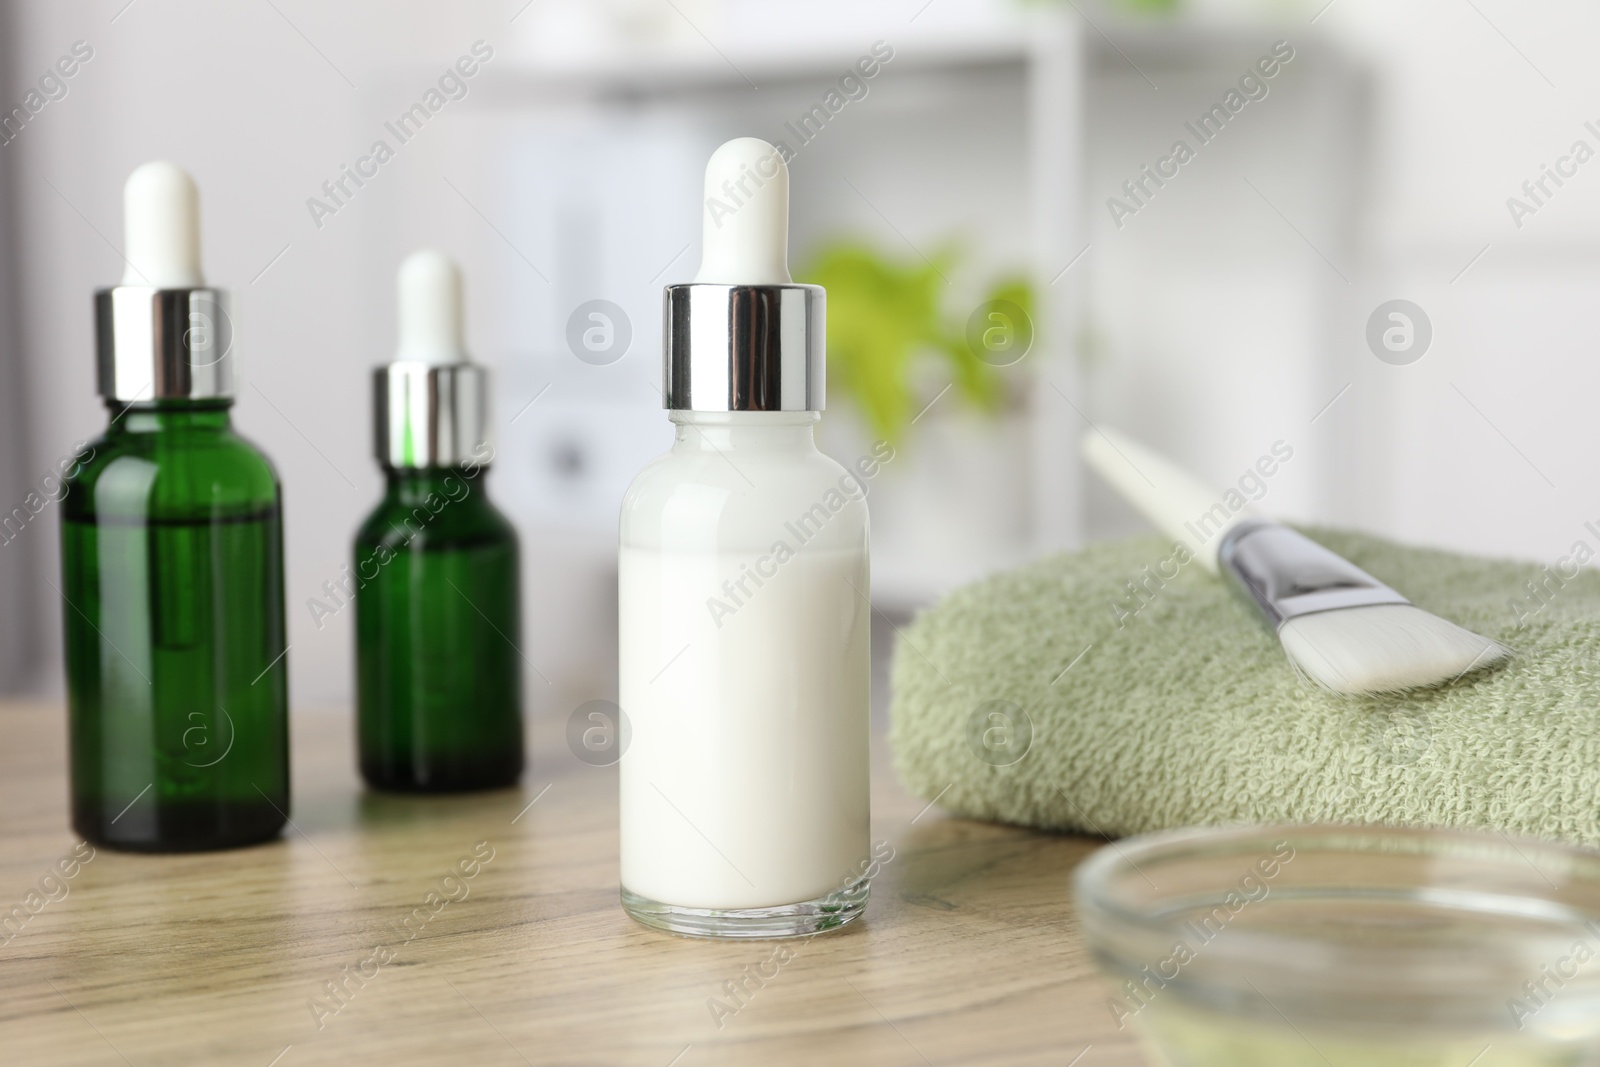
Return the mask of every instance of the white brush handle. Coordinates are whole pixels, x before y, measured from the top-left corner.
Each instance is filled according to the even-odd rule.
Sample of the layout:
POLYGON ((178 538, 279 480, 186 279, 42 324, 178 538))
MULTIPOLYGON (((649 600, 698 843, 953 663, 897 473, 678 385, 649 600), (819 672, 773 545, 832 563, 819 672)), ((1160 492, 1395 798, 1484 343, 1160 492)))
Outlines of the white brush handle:
POLYGON ((1219 493, 1160 454, 1118 432, 1106 429, 1092 429, 1082 437, 1081 450, 1086 463, 1164 534, 1186 545, 1195 558, 1212 573, 1218 573, 1217 551, 1226 530, 1245 518, 1256 517, 1247 508, 1232 514, 1219 493))

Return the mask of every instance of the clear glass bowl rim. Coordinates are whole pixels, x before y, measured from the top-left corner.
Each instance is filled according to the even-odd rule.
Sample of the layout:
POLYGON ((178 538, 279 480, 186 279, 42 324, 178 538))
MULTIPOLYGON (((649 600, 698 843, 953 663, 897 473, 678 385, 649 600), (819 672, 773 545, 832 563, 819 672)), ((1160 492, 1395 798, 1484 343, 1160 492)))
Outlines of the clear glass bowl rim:
MULTIPOLYGON (((1532 886, 1525 896, 1549 904, 1549 918, 1600 920, 1600 850, 1488 831, 1396 827, 1354 824, 1254 824, 1193 827, 1154 832, 1110 842, 1079 865, 1074 879, 1075 897, 1087 944, 1103 963, 1130 961, 1128 952, 1146 948, 1179 930, 1175 907, 1203 895, 1222 892, 1221 886, 1198 892, 1192 887, 1170 891, 1156 889, 1147 901, 1130 903, 1116 892, 1116 884, 1125 876, 1160 867, 1162 861, 1196 856, 1265 855, 1286 839, 1295 849, 1296 859, 1308 850, 1324 853, 1396 854, 1492 862, 1532 886), (1529 864, 1545 880, 1594 889, 1596 907, 1579 909, 1559 898, 1554 882, 1545 894, 1527 874, 1529 864)), ((1239 928, 1207 952, 1238 960, 1269 964, 1280 973, 1299 969, 1292 961, 1343 947, 1315 933, 1299 935, 1239 928)), ((1327 895, 1358 895, 1367 887, 1378 893, 1393 893, 1354 876, 1347 884, 1328 882, 1327 895)), ((1380 965, 1385 949, 1362 950, 1363 957, 1380 965)), ((1418 881, 1419 896, 1431 896, 1430 883, 1418 881)), ((1299 888, 1301 896, 1316 894, 1299 888)))

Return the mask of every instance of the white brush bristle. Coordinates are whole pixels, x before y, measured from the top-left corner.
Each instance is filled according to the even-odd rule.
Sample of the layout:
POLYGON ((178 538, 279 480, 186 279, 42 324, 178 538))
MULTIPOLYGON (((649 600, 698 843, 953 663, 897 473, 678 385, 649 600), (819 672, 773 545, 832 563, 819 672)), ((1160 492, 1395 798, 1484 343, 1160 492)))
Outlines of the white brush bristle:
POLYGON ((1510 656, 1507 647, 1411 605, 1390 604, 1318 612, 1289 620, 1280 627, 1279 637, 1292 665, 1319 685, 1339 693, 1358 695, 1423 688, 1446 684, 1471 671, 1492 667, 1510 656))

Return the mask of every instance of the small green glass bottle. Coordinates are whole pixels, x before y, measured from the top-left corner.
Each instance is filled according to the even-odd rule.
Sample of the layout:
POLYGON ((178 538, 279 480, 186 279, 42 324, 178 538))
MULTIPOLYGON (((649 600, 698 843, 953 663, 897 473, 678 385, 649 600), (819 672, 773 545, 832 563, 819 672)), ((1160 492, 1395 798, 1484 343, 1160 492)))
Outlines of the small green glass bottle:
POLYGON ((515 529, 488 499, 481 475, 493 453, 487 434, 487 372, 468 361, 461 342, 459 273, 454 263, 437 252, 421 251, 408 258, 400 270, 400 350, 394 362, 375 371, 375 451, 388 481, 384 499, 361 526, 354 543, 354 572, 357 642, 358 742, 362 775, 375 788, 402 791, 457 791, 511 786, 524 769, 518 546, 515 529))
POLYGON ((289 800, 287 693, 280 490, 271 462, 230 427, 234 375, 226 292, 202 285, 198 264, 198 200, 191 179, 171 164, 146 164, 130 177, 127 188, 129 274, 122 284, 96 293, 99 387, 113 418, 78 471, 67 479, 62 508, 62 585, 73 826, 96 845, 159 852, 233 847, 274 837, 286 822, 289 800))

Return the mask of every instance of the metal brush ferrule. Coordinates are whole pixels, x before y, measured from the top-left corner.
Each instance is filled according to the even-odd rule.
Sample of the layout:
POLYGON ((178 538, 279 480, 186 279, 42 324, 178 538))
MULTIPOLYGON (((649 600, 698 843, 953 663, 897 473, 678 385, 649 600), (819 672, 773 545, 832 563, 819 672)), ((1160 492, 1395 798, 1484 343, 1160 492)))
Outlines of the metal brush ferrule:
POLYGON ((1218 549, 1218 564, 1240 593, 1253 602, 1274 629, 1293 618, 1322 611, 1387 604, 1410 604, 1409 600, 1348 561, 1287 526, 1260 520, 1245 520, 1226 532, 1218 549))
POLYGON ((445 468, 487 463, 493 452, 488 413, 488 370, 472 363, 435 364, 398 360, 374 371, 374 441, 377 460, 386 468, 445 468))
POLYGON ((686 283, 667 286, 664 295, 663 398, 666 409, 718 412, 761 411, 823 411, 825 379, 825 290, 815 285, 733 285, 706 283, 686 283))
POLYGON ((106 399, 128 403, 174 399, 232 398, 235 390, 229 294, 222 290, 209 287, 171 289, 121 284, 96 291, 95 302, 98 391, 106 399))

